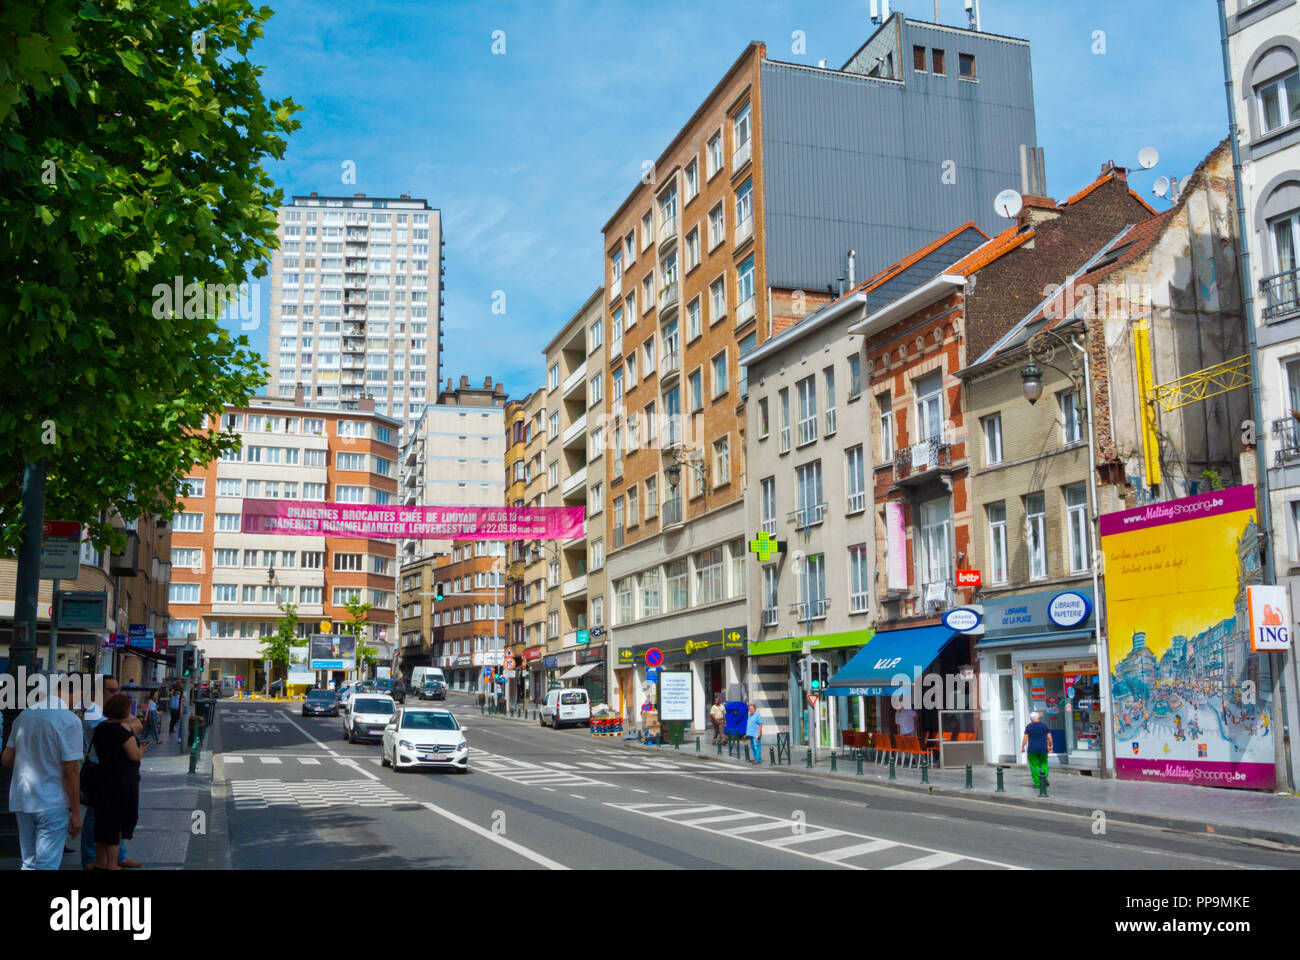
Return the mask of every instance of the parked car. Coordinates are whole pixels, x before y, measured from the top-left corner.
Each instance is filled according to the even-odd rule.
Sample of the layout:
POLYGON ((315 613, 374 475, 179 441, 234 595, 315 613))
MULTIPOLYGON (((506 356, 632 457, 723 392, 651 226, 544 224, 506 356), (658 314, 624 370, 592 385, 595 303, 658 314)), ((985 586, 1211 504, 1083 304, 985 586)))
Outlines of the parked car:
POLYGON ((302 716, 339 716, 339 704, 337 696, 334 691, 314 689, 308 692, 302 706, 302 716))
POLYGON ((539 709, 539 721, 542 726, 548 725, 557 730, 564 724, 575 723, 590 725, 591 707, 587 690, 583 688, 558 688, 548 691, 546 699, 539 709))
POLYGON ((373 681, 373 691, 392 697, 396 703, 404 703, 406 695, 406 687, 400 678, 382 678, 373 681))
POLYGON ((412 670, 409 685, 413 690, 422 690, 427 680, 437 680, 446 685, 446 680, 443 670, 437 667, 421 666, 414 666, 412 670))
POLYGON ((285 690, 285 682, 283 679, 274 681, 270 684, 268 689, 270 695, 275 696, 282 695, 285 690))
POLYGON ((389 723, 397 708, 392 698, 385 695, 368 693, 358 693, 352 699, 343 724, 343 738, 350 742, 382 740, 385 726, 389 723))
POLYGON ((447 693, 447 685, 442 681, 434 679, 427 679, 419 691, 419 700, 440 700, 445 701, 447 693))
POLYGON ((461 774, 468 773, 469 749, 464 730, 450 711, 444 708, 413 706, 399 708, 384 729, 381 750, 381 763, 398 771, 416 767, 447 767, 461 774))

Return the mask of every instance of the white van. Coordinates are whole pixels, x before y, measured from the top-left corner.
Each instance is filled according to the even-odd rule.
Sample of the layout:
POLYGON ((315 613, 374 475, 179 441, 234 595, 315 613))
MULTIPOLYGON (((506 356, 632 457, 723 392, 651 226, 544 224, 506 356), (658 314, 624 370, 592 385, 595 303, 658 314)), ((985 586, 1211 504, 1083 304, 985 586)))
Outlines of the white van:
POLYGON ((550 690, 539 711, 539 721, 541 726, 545 726, 549 723, 553 729, 558 730, 562 724, 577 723, 590 726, 591 707, 587 690, 578 686, 577 688, 559 688, 550 690))
POLYGON ((410 688, 418 693, 423 688, 425 680, 434 679, 441 681, 445 684, 445 677, 442 669, 437 667, 421 666, 417 666, 413 668, 411 677, 410 688))

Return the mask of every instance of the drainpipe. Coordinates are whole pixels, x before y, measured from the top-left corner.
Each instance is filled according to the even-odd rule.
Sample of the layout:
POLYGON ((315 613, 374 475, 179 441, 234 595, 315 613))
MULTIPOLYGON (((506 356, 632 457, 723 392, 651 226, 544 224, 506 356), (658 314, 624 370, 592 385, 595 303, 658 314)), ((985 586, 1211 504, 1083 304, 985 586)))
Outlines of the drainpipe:
MULTIPOLYGON (((1238 128, 1230 56, 1225 0, 1218 0, 1223 70, 1229 122, 1229 135, 1233 164, 1243 310, 1251 372, 1251 412, 1256 425, 1256 497, 1259 526, 1264 536, 1265 548, 1262 552, 1263 583, 1277 584, 1274 560, 1271 503, 1267 480, 1267 459, 1261 439, 1264 423, 1259 375, 1260 367, 1256 334, 1253 288, 1247 242, 1248 232, 1243 189, 1242 166, 1237 136, 1238 128)), ((1290 654, 1268 653, 1270 674, 1274 682, 1274 695, 1282 707, 1283 736, 1275 736, 1275 761, 1279 784, 1289 791, 1294 789, 1294 769, 1300 766, 1300 740, 1292 722, 1296 712, 1289 696, 1300 682, 1293 648, 1290 654), (1291 749, 1288 755, 1284 740, 1290 730, 1291 749), (1289 662, 1291 683, 1287 683, 1284 661, 1289 662)))

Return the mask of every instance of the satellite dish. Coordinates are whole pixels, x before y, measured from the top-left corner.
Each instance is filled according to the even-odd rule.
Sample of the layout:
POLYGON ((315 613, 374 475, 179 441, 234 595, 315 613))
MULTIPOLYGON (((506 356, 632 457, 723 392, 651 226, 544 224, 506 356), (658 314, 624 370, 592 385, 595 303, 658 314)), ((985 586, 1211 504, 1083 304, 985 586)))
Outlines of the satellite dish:
POLYGON ((1151 169, 1156 166, 1159 160, 1159 155, 1157 149, 1150 147, 1146 147, 1139 152, 1138 159, 1140 165, 1145 169, 1151 169))
POLYGON ((1021 195, 1013 189, 1008 189, 999 193, 995 198, 994 207, 999 216, 1009 219, 1016 218, 1023 206, 1023 201, 1021 195))
POLYGON ((1169 193, 1171 185, 1170 179, 1166 176, 1160 176, 1155 181, 1152 188, 1154 195, 1164 198, 1169 193))

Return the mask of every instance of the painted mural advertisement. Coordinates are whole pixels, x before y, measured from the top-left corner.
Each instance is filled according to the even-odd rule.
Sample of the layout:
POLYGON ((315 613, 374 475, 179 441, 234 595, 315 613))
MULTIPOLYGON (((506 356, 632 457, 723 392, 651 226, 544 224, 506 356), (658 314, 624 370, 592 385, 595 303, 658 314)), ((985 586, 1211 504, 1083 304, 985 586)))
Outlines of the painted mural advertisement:
POLYGON ((1105 515, 1099 519, 1104 558, 1117 774, 1122 778, 1252 789, 1271 789, 1275 787, 1273 689, 1265 655, 1252 652, 1248 587, 1261 581, 1254 487, 1241 486, 1105 515))

